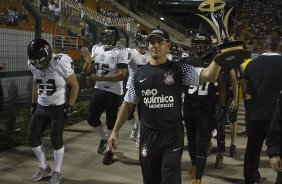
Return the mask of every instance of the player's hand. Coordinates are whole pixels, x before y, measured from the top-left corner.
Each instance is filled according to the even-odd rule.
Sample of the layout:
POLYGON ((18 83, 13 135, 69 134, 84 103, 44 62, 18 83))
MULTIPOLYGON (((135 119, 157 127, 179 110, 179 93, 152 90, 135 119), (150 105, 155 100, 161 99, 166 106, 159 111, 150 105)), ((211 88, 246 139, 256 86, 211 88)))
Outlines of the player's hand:
POLYGON ((280 156, 272 156, 270 159, 270 166, 274 171, 279 172, 277 171, 282 171, 281 159, 280 156))
POLYGON ((37 103, 32 103, 31 110, 31 114, 34 114, 36 110, 37 106, 37 103))
POLYGON ((89 77, 93 80, 96 81, 103 81, 104 80, 104 76, 102 75, 97 74, 93 74, 89 77))
POLYGON ((118 139, 119 136, 117 132, 113 131, 111 134, 110 138, 109 139, 109 143, 108 143, 111 149, 117 149, 118 139))
POLYGON ((66 106, 65 104, 64 114, 65 120, 67 117, 67 116, 72 114, 73 112, 73 106, 68 104, 66 106))
POLYGON ((91 63, 92 59, 91 55, 87 47, 82 47, 80 53, 81 55, 84 59, 86 63, 91 63))
POLYGON ((238 107, 238 105, 237 100, 233 99, 231 102, 230 107, 231 111, 235 111, 238 107))

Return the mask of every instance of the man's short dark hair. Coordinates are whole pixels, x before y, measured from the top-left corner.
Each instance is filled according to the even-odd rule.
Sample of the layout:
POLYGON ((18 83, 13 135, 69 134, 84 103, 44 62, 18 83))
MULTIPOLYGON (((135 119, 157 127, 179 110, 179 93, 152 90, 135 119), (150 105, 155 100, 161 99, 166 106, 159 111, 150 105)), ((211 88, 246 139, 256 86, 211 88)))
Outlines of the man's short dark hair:
POLYGON ((273 50, 271 51, 276 51, 280 49, 280 37, 276 35, 269 35, 268 37, 267 35, 266 42, 266 48, 273 50))

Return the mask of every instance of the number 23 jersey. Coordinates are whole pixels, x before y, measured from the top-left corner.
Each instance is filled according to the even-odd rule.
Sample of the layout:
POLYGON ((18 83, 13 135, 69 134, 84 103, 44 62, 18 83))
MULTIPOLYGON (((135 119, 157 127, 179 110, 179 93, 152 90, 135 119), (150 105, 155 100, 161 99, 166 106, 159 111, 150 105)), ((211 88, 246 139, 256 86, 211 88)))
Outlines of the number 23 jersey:
POLYGON ((37 69, 31 64, 29 60, 28 61, 28 67, 31 71, 33 74, 34 80, 36 81, 38 89, 38 101, 37 99, 38 104, 42 105, 43 106, 52 106, 61 105, 65 103, 66 101, 65 92, 66 94, 66 83, 65 79, 69 76, 74 73, 74 72, 71 66, 72 60, 67 54, 59 54, 57 55, 53 54, 52 59, 50 62, 50 66, 45 70, 41 70, 37 69))

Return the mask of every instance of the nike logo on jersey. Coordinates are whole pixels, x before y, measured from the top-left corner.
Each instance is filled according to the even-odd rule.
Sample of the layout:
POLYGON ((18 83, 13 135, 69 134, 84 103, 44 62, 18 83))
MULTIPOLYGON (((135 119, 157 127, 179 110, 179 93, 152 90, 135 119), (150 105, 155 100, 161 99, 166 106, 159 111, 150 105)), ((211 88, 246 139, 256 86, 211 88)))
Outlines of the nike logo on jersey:
POLYGON ((140 82, 141 83, 145 81, 148 77, 147 77, 143 79, 140 79, 139 83, 140 82))

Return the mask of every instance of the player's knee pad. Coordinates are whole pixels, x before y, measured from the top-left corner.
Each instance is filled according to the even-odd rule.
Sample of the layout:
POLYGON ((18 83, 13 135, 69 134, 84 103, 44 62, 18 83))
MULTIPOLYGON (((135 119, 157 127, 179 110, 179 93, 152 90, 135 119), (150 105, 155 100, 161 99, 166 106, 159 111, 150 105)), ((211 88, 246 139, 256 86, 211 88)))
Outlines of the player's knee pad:
POLYGON ((97 127, 101 125, 101 121, 99 120, 89 119, 88 117, 87 122, 88 124, 93 127, 97 127))
POLYGON ((37 146, 41 145, 41 141, 40 140, 36 140, 34 139, 28 138, 28 145, 31 147, 39 147, 37 146))
POLYGON ((198 156, 206 158, 207 156, 208 142, 197 142, 197 154, 198 156))
POLYGON ((54 150, 56 150, 60 149, 63 145, 63 141, 61 136, 55 136, 57 137, 53 137, 52 140, 52 145, 54 150))
POLYGON ((32 147, 36 147, 40 145, 41 145, 40 135, 36 132, 29 132, 28 135, 28 145, 32 147))

